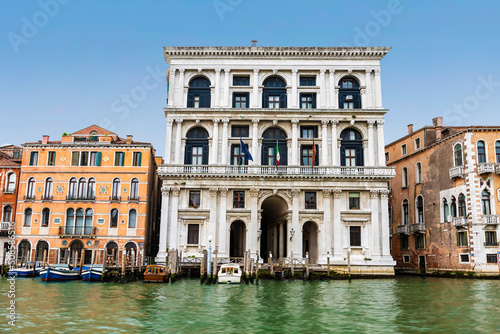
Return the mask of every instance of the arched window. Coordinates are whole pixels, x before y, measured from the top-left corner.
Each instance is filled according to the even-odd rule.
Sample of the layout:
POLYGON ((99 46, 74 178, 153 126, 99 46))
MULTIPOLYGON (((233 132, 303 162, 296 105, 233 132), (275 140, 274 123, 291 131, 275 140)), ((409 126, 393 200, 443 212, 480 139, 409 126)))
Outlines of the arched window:
POLYGON ((208 132, 204 128, 200 127, 195 127, 187 133, 186 147, 185 156, 185 165, 207 165, 208 163, 209 150, 208 141, 208 132))
POLYGON ((264 89, 263 87, 262 104, 263 108, 274 108, 272 109, 281 108, 287 108, 286 82, 281 78, 277 76, 273 76, 266 79, 263 83, 264 89))
POLYGON ((408 187, 408 172, 407 167, 403 167, 402 172, 402 187, 404 188, 408 187))
POLYGON ((12 207, 9 205, 8 205, 4 207, 3 214, 3 222, 11 222, 12 220, 12 207))
POLYGON ((118 246, 116 242, 112 241, 106 245, 107 263, 108 265, 112 265, 116 263, 117 262, 118 254, 118 246))
POLYGON ((478 163, 485 163, 486 161, 486 154, 485 145, 484 141, 478 141, 477 144, 477 151, 478 163))
POLYGON ((118 222, 118 210, 116 209, 112 209, 110 215, 110 228, 117 228, 118 222))
POLYGON ((417 216, 416 214, 417 222, 418 223, 424 223, 424 211, 423 198, 420 194, 416 199, 416 210, 417 216))
POLYGON ((190 81, 187 99, 187 108, 210 108, 211 102, 210 86, 210 82, 206 77, 198 76, 190 81))
POLYGON ((363 155, 362 138, 360 133, 356 130, 351 128, 347 128, 342 131, 340 136, 341 140, 340 154, 341 160, 341 166, 364 166, 363 155))
POLYGON ((500 163, 500 141, 496 141, 495 144, 496 161, 496 163, 500 163))
POLYGON ((135 209, 132 209, 129 211, 129 215, 128 228, 135 228, 136 226, 137 214, 135 209))
POLYGON ((262 147, 262 165, 266 165, 271 166, 275 165, 287 166, 287 136, 285 132, 281 129, 277 127, 271 127, 266 130, 263 134, 262 147))
POLYGON ((6 192, 10 193, 15 191, 16 178, 16 174, 12 172, 8 174, 7 173, 6 191, 6 192))
POLYGON ((46 179, 45 184, 44 195, 44 199, 50 200, 51 198, 52 200, 52 191, 53 179, 49 177, 49 178, 46 179))
POLYGON ((75 234, 75 211, 73 208, 69 208, 66 213, 66 234, 75 234))
POLYGON ((339 85, 339 109, 358 109, 362 108, 361 103, 360 86, 357 80, 351 77, 345 77, 340 80, 339 85))
POLYGON ((133 242, 127 242, 124 247, 127 258, 131 263, 131 264, 135 264, 137 261, 137 247, 135 243, 133 242))
POLYGON ((76 221, 75 228, 76 234, 84 234, 84 210, 81 208, 80 208, 76 210, 76 221))
POLYGON ((79 179, 78 184, 78 199, 85 199, 86 191, 86 179, 83 177, 79 179))
POLYGON ((90 208, 89 208, 85 210, 85 213, 84 234, 89 235, 91 234, 92 230, 93 210, 90 208))
POLYGON ((491 213, 490 194, 490 192, 486 189, 484 189, 481 194, 482 214, 485 215, 490 215, 491 213))
POLYGON ((451 210, 451 215, 453 218, 457 217, 457 209, 456 198, 453 196, 452 195, 451 201, 450 212, 451 210))
POLYGON ((422 183, 422 164, 419 162, 417 162, 415 166, 416 183, 422 183))
POLYGON ((35 178, 31 177, 28 181, 27 186, 26 198, 29 199, 34 199, 35 187, 35 178))
POLYGON ((67 194, 68 199, 76 199, 77 193, 77 180, 75 177, 71 177, 69 181, 68 192, 68 196, 67 194))
POLYGON ((137 200, 139 197, 138 190, 139 192, 139 181, 137 178, 133 178, 131 181, 130 190, 130 199, 133 200, 137 200))
POLYGON ((402 203, 402 216, 403 225, 408 225, 409 223, 409 209, 408 200, 406 199, 404 199, 402 203))
POLYGON ((32 214, 32 209, 30 208, 26 208, 24 212, 24 218, 23 227, 29 227, 31 226, 32 214))
POLYGON ((449 216, 449 206, 446 198, 444 198, 443 201, 443 208, 444 222, 448 222, 449 216))
POLYGON ((94 200, 95 198, 95 178, 89 178, 87 188, 87 199, 90 200, 94 200))
POLYGON ((114 178, 112 184, 112 200, 120 200, 120 194, 121 182, 119 178, 114 178))
POLYGON ((44 208, 42 211, 42 218, 41 227, 47 227, 49 226, 50 210, 49 208, 44 208))
POLYGON ((454 148, 454 162, 456 167, 461 166, 463 165, 462 150, 462 146, 461 144, 457 144, 454 148))
POLYGON ((466 203, 464 194, 460 194, 458 198, 458 216, 461 217, 465 217, 467 216, 466 209, 466 203))

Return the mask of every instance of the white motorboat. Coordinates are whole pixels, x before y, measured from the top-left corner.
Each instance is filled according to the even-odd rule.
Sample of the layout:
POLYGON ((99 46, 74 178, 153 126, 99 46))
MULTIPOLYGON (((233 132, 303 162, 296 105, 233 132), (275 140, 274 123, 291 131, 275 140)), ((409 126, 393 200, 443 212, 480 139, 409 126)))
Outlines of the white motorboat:
POLYGON ((221 284, 239 284, 241 283, 241 279, 242 273, 240 266, 237 264, 223 264, 220 268, 217 275, 218 277, 218 283, 221 284))

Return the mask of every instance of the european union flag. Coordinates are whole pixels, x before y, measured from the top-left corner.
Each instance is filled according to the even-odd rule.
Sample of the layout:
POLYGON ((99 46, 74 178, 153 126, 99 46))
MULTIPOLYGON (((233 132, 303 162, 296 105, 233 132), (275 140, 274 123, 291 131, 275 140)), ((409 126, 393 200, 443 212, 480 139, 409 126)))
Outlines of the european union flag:
POLYGON ((242 139, 240 137, 240 149, 241 151, 244 155, 246 160, 249 161, 253 161, 253 159, 249 151, 248 150, 247 145, 243 143, 242 139))

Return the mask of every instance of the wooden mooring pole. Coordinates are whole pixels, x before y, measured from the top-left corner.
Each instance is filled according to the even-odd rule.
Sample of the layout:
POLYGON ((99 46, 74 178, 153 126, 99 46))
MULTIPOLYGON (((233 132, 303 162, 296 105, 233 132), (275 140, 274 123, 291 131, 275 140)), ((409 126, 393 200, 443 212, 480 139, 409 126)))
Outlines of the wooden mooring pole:
POLYGON ((309 275, 309 252, 306 252, 306 276, 308 280, 310 276, 309 275))
POLYGON ((44 250, 43 259, 43 266, 41 267, 45 268, 47 262, 47 258, 48 254, 47 253, 47 249, 44 250))
POLYGON ((256 251, 256 283, 254 284, 258 285, 259 283, 259 276, 258 278, 259 270, 259 253, 260 252, 256 251))
POLYGON ((331 253, 327 252, 327 277, 330 277, 330 254, 331 253))
POLYGON ((294 277, 294 266, 293 251, 291 251, 291 262, 290 260, 291 268, 291 274, 293 280, 294 277))
POLYGON ((81 277, 82 270, 84 259, 85 250, 83 249, 82 248, 80 255, 80 259, 79 274, 81 277))

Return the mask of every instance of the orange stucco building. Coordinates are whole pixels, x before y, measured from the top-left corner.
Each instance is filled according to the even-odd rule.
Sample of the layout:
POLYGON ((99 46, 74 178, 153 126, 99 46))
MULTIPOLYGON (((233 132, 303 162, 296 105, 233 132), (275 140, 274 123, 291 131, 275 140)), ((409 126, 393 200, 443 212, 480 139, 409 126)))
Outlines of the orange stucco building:
POLYGON ((47 249, 49 263, 71 263, 79 261, 84 248, 84 263, 89 263, 93 260, 102 263, 105 252, 109 255, 114 254, 115 260, 119 262, 124 250, 130 255, 149 255, 157 243, 156 237, 158 233, 156 223, 158 196, 155 151, 151 144, 133 141, 132 136, 122 139, 118 135, 94 125, 71 134, 64 133, 60 141, 50 141, 47 135, 41 141, 24 144, 18 194, 15 227, 18 262, 35 259, 40 260, 47 249))

